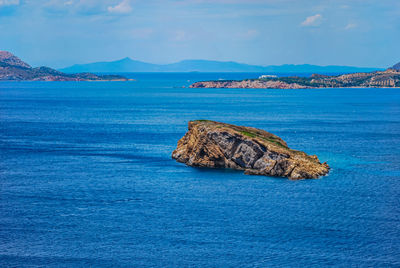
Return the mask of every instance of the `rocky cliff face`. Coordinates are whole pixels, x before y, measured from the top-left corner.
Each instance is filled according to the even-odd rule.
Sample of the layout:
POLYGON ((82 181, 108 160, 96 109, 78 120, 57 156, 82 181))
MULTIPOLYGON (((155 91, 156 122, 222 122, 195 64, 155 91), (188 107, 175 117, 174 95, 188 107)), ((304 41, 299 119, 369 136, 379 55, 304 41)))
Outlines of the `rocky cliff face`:
POLYGON ((244 170, 246 174, 262 175, 284 177, 295 180, 300 179, 305 179, 318 178, 325 175, 329 172, 329 166, 325 163, 321 163, 316 156, 310 156, 303 152, 290 149, 282 139, 275 135, 256 128, 238 126, 206 120, 189 121, 189 130, 184 137, 179 140, 177 148, 172 152, 172 158, 191 166, 217 168, 228 168, 240 170, 244 170))
POLYGON ((97 75, 88 73, 68 74, 46 67, 33 68, 28 64, 24 62, 17 57, 10 53, 6 51, 0 51, 0 81, 4 80, 19 81, 27 80, 34 81, 100 81, 119 80, 126 81, 127 79, 121 76, 115 75, 97 75))

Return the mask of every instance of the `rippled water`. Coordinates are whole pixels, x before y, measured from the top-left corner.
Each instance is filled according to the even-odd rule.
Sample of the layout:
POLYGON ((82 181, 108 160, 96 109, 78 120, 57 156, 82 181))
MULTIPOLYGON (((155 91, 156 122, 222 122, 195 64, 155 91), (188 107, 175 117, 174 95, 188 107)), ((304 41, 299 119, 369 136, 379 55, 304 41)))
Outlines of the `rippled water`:
MULTIPOLYGON (((134 74, 135 82, 50 83, 38 82, 0 83, 0 266, 134 266, 274 267, 346 266, 400 267, 400 89, 328 89, 306 90, 198 89, 181 88, 195 80, 233 78, 232 74, 193 74, 134 74), (172 160, 170 154, 187 129, 187 122, 194 119, 208 119, 261 128, 276 134, 284 139, 290 147, 318 155, 321 161, 327 161, 332 168, 329 176, 316 180, 290 181, 285 179, 259 176, 248 176, 236 171, 191 168, 172 160)), ((246 74, 235 74, 240 79, 246 74)))

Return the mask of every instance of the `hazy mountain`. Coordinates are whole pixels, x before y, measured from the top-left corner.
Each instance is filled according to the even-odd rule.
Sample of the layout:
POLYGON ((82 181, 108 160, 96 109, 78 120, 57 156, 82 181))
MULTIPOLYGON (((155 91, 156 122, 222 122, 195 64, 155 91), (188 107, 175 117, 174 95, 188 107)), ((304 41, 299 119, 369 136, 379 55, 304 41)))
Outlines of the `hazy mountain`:
POLYGON ((85 64, 78 64, 61 69, 59 70, 67 73, 86 72, 103 72, 107 73, 112 72, 254 72, 277 73, 342 73, 365 72, 380 70, 380 68, 368 68, 344 66, 322 66, 305 64, 303 65, 275 65, 265 66, 251 65, 234 62, 213 61, 205 60, 184 60, 176 63, 168 64, 153 64, 130 59, 131 58, 125 58, 120 60, 108 62, 100 62, 85 64))
POLYGON ((72 66, 65 68, 59 70, 68 73, 87 72, 137 72, 140 70, 144 70, 144 72, 152 72, 157 71, 158 65, 143 62, 130 59, 131 58, 125 58, 120 60, 108 62, 98 62, 86 64, 76 64, 72 66))
POLYGON ((265 66, 264 72, 281 73, 286 73, 284 72, 291 73, 347 73, 366 72, 370 72, 384 69, 380 68, 369 68, 363 67, 341 66, 334 65, 322 66, 306 64, 298 65, 288 64, 276 66, 265 66))
POLYGON ((394 69, 400 71, 400 62, 391 67, 391 69, 394 69))
POLYGON ((160 70, 168 72, 190 72, 194 71, 203 72, 263 72, 265 67, 260 66, 244 64, 239 63, 230 61, 230 62, 215 61, 201 60, 184 60, 179 62, 165 65, 160 65, 160 70))

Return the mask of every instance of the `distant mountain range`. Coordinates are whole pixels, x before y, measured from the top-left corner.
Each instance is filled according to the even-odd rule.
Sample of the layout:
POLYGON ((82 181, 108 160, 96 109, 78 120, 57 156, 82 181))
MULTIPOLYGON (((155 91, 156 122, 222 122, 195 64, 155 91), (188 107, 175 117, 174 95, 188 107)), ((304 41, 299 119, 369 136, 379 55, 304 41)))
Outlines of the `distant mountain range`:
POLYGON ((332 65, 328 66, 308 65, 310 64, 296 65, 291 64, 263 66, 245 64, 229 61, 230 62, 202 60, 184 60, 176 63, 168 64, 153 64, 135 60, 129 58, 125 58, 120 60, 107 62, 98 62, 86 64, 78 64, 61 69, 59 70, 67 73, 88 72, 106 73, 123 72, 248 72, 271 73, 344 73, 367 72, 382 70, 382 68, 368 68, 344 66, 338 66, 332 65))
MULTIPOLYGON (((269 83, 268 86, 281 87, 287 87, 291 86, 298 87, 349 87, 353 86, 374 87, 399 87, 400 79, 400 62, 386 70, 375 68, 366 68, 339 66, 293 65, 267 66, 261 66, 242 64, 234 62, 225 62, 201 60, 187 60, 176 63, 161 65, 153 64, 137 61, 127 58, 118 61, 108 62, 102 62, 72 66, 59 71, 48 67, 38 67, 34 68, 11 53, 6 51, 0 51, 0 81, 10 81, 8 80, 20 81, 26 80, 35 81, 127 81, 128 79, 122 76, 114 74, 100 75, 92 74, 96 72, 112 73, 119 72, 234 72, 249 72, 290 74, 291 73, 315 73, 310 77, 300 78, 296 76, 276 78, 272 76, 267 75, 265 79, 254 80, 250 86, 266 86, 257 84, 262 83, 269 83), (323 74, 354 73, 347 76, 328 76, 323 74), (274 85, 278 82, 285 85, 274 85)), ((210 81, 211 84, 203 85, 198 85, 198 87, 214 87, 214 81, 210 81)))

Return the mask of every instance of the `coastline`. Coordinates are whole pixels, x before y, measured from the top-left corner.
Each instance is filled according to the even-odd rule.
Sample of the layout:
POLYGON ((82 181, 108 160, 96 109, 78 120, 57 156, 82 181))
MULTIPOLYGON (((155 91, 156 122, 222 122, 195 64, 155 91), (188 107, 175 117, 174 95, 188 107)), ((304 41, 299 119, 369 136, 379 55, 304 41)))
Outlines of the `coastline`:
POLYGON ((298 90, 318 89, 352 89, 350 88, 359 89, 365 89, 369 88, 380 89, 392 89, 392 88, 396 89, 400 89, 400 87, 395 86, 395 87, 374 86, 361 86, 341 87, 315 87, 295 88, 262 88, 250 87, 246 88, 234 87, 192 87, 190 86, 186 88, 199 88, 218 89, 279 89, 298 90))
POLYGON ((267 89, 271 88, 282 89, 301 89, 324 88, 395 88, 400 88, 400 70, 390 68, 384 71, 379 71, 368 73, 355 73, 332 76, 317 74, 313 74, 309 77, 290 76, 265 78, 262 76, 257 79, 229 80, 224 80, 202 81, 196 82, 190 85, 191 88, 260 88, 267 89))

